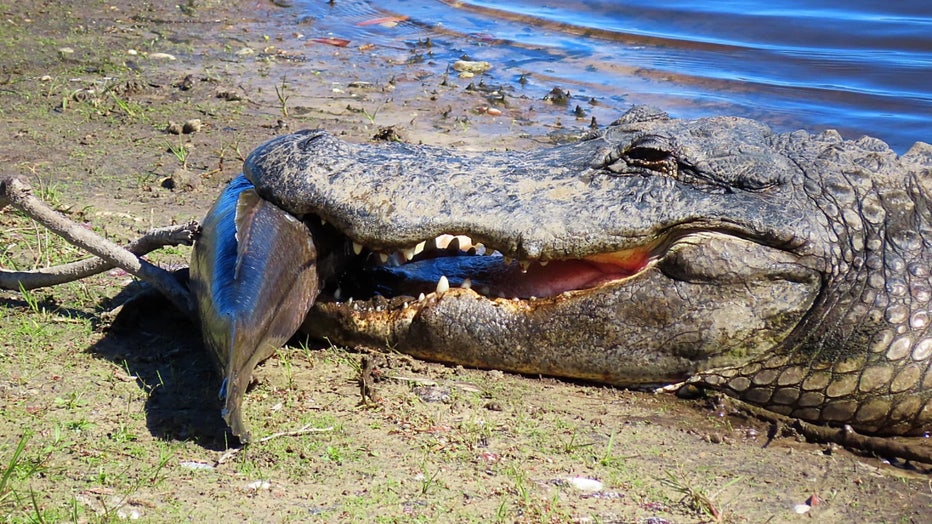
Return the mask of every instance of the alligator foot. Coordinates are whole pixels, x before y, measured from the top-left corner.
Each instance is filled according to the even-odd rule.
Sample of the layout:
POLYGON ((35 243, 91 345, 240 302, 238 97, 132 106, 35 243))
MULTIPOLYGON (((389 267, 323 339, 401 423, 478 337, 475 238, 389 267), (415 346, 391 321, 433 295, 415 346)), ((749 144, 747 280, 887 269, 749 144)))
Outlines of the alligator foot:
POLYGON ((849 449, 883 458, 892 458, 932 465, 932 444, 925 439, 905 437, 875 437, 858 433, 849 426, 832 427, 810 423, 799 419, 786 416, 734 399, 729 399, 743 410, 760 419, 779 425, 792 428, 811 442, 832 443, 849 449))

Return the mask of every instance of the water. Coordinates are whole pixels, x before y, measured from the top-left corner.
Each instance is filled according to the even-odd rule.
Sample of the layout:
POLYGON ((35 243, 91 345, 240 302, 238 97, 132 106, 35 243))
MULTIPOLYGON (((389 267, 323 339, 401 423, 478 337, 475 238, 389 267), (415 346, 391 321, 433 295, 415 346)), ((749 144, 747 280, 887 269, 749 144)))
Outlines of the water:
POLYGON ((706 2, 691 0, 579 0, 544 2, 530 0, 447 2, 436 0, 338 0, 332 5, 322 0, 306 0, 297 7, 315 19, 314 30, 386 48, 413 47, 416 42, 430 37, 434 61, 446 64, 462 56, 493 63, 492 79, 515 83, 522 77, 530 81, 522 87, 529 96, 541 96, 556 85, 569 90, 583 107, 591 100, 619 112, 636 103, 655 104, 679 118, 729 114, 761 119, 778 130, 835 128, 850 139, 867 134, 883 139, 901 153, 918 140, 932 142, 932 3, 927 0, 847 0, 741 0, 706 2), (360 22, 393 15, 409 17, 396 24, 356 25, 360 22))

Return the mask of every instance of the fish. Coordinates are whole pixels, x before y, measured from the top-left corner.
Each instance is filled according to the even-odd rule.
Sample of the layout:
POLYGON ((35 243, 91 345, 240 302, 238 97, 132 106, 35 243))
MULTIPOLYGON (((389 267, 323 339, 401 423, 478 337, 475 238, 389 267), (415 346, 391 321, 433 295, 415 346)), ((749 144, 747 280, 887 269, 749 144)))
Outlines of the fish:
POLYGON ((256 366, 271 356, 296 333, 317 297, 320 288, 317 267, 317 251, 312 233, 304 222, 260 197, 250 182, 240 174, 228 184, 202 222, 202 230, 195 242, 190 265, 190 287, 195 300, 203 341, 222 378, 219 395, 222 402, 221 414, 233 434, 245 445, 252 436, 242 416, 242 401, 256 366))

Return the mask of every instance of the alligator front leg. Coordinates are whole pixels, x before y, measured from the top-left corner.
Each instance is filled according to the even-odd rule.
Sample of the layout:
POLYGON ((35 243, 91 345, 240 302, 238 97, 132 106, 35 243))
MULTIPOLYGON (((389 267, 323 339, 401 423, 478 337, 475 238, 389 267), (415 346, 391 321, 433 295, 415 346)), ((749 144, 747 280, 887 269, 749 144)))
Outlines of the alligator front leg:
POLYGON ((234 434, 243 442, 249 441, 249 432, 240 416, 242 399, 256 365, 270 356, 296 332, 318 293, 317 252, 311 233, 301 221, 258 196, 250 183, 244 177, 238 177, 227 186, 203 222, 203 232, 196 242, 191 263, 191 283, 204 340, 223 378, 220 394, 224 402, 222 414, 234 434))

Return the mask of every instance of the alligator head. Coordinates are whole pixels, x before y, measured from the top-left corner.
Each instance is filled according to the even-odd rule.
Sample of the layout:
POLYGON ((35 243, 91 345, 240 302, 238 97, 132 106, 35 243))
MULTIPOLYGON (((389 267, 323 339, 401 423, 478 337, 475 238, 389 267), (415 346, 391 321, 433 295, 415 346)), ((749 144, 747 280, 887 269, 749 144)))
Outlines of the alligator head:
MULTIPOLYGON (((320 293, 302 326, 309 334, 343 344, 388 347, 422 358, 479 367, 585 379, 625 386, 698 381, 776 411, 817 422, 848 423, 865 432, 901 434, 927 430, 932 419, 932 341, 927 324, 913 325, 896 313, 904 300, 891 297, 883 265, 896 241, 902 270, 924 264, 914 281, 929 290, 928 255, 914 240, 930 230, 928 168, 932 163, 928 146, 899 159, 878 141, 844 142, 834 133, 775 135, 764 125, 737 117, 677 121, 658 111, 637 107, 605 129, 576 143, 528 152, 463 152, 407 144, 353 145, 316 130, 279 137, 256 150, 246 161, 245 174, 262 197, 303 220, 314 232, 320 293), (909 201, 913 215, 888 207, 909 201)), ((928 290, 920 309, 928 316, 928 290)))

